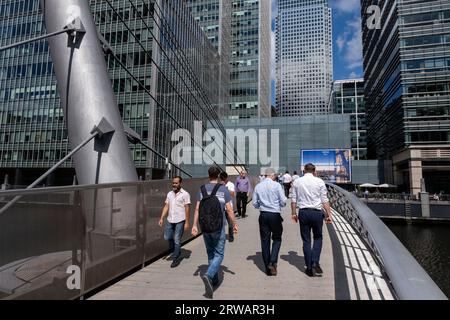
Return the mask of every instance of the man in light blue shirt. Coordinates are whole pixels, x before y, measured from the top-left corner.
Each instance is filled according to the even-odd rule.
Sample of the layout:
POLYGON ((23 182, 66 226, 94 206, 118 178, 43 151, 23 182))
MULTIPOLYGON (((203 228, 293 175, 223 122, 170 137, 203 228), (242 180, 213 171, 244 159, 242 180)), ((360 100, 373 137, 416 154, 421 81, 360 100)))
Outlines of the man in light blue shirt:
POLYGON ((285 206, 287 199, 281 186, 279 183, 275 182, 276 177, 274 169, 268 168, 265 173, 266 174, 266 178, 256 186, 253 195, 253 204, 256 209, 260 209, 260 213, 259 222, 261 242, 263 260, 266 268, 266 274, 274 276, 277 274, 277 264, 279 252, 281 244, 283 228, 282 224, 283 220, 281 216, 281 208, 285 206), (271 236, 273 241, 272 246, 272 250, 270 250, 270 242, 271 236))

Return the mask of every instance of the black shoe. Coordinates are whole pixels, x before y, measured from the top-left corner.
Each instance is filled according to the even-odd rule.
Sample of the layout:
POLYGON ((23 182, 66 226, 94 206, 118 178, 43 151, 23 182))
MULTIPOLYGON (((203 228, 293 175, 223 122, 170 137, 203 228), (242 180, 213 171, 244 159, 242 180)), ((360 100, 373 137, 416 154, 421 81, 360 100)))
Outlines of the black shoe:
POLYGON ((313 265, 313 269, 315 273, 321 275, 323 274, 323 270, 321 268, 319 264, 318 264, 314 266, 313 265))
POLYGON ((181 262, 182 258, 180 257, 177 258, 172 261, 174 262, 172 262, 170 267, 173 268, 177 267, 181 262))
POLYGON ((266 272, 265 272, 267 276, 272 276, 271 272, 269 268, 266 268, 266 272))
POLYGON ((278 275, 277 274, 277 270, 276 265, 270 264, 268 267, 269 270, 271 275, 274 276, 278 275))
POLYGON ((310 277, 314 277, 314 274, 312 269, 306 269, 305 271, 306 275, 308 275, 310 277))
POLYGON ((204 283, 205 287, 205 296, 208 298, 212 299, 213 297, 213 288, 212 281, 206 274, 202 276, 202 279, 204 283))

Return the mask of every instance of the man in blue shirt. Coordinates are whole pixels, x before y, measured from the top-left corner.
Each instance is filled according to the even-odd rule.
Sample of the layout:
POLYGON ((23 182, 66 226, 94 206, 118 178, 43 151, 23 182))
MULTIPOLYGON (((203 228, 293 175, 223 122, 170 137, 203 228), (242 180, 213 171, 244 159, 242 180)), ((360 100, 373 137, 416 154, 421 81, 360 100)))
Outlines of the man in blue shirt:
MULTIPOLYGON (((221 230, 210 233, 203 233, 208 259, 208 270, 202 277, 205 287, 205 296, 209 298, 213 298, 214 287, 218 285, 219 281, 218 273, 224 256, 226 237, 225 227, 227 219, 226 219, 225 214, 229 216, 229 220, 233 225, 233 232, 237 233, 238 229, 233 211, 231 195, 227 188, 222 184, 217 191, 215 196, 218 198, 223 212, 223 225, 221 230)), ((206 192, 210 195, 217 184, 219 184, 219 179, 220 169, 216 167, 210 167, 208 172, 210 183, 205 185, 206 192)), ((200 190, 197 195, 197 201, 194 218, 193 226, 191 232, 193 236, 197 236, 199 232, 198 227, 200 204, 203 196, 200 190)))
POLYGON ((253 195, 253 204, 256 209, 260 209, 260 213, 259 222, 261 242, 263 260, 266 268, 266 274, 275 276, 277 273, 277 264, 279 252, 281 245, 283 228, 282 224, 283 220, 281 216, 281 208, 285 206, 287 199, 284 193, 283 189, 279 183, 275 182, 276 176, 275 171, 269 167, 265 172, 266 178, 256 186, 253 195), (270 241, 271 235, 273 240, 272 247, 272 252, 270 249, 270 241))

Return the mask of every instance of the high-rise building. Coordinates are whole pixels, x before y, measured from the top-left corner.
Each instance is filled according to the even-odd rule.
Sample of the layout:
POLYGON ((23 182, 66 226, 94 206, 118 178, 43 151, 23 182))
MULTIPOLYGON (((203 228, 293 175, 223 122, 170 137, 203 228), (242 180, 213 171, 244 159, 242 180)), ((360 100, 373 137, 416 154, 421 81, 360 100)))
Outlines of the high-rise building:
POLYGON ((332 58, 332 34, 331 11, 326 0, 278 0, 278 15, 276 19, 276 106, 279 116, 297 116, 326 114, 330 113, 329 103, 332 90, 333 73, 332 58))
POLYGON ((362 12, 364 71, 368 134, 368 157, 381 159, 385 165, 381 169, 384 174, 385 181, 399 185, 404 190, 416 195, 421 190, 422 178, 424 178, 427 191, 450 193, 450 60, 449 56, 450 44, 450 0, 442 0, 413 1, 407 0, 382 2, 379 16, 377 10, 366 13, 374 1, 362 0, 362 12))
POLYGON ((222 119, 228 117, 229 105, 230 72, 231 36, 231 0, 186 0, 186 5, 194 18, 198 23, 205 34, 211 43, 218 51, 220 55, 220 82, 219 87, 221 91, 221 95, 222 99, 216 111, 222 119))
POLYGON ((350 117, 351 143, 352 151, 352 155, 355 160, 363 160, 367 159, 367 134, 364 95, 364 79, 348 79, 346 80, 338 80, 334 81, 332 97, 332 109, 334 114, 348 114, 350 117))
MULTIPOLYGON (((219 127, 219 120, 215 107, 225 100, 220 91, 220 56, 187 10, 183 0, 128 1, 124 0, 90 0, 91 8, 98 29, 112 49, 112 54, 105 55, 113 87, 124 122, 140 135, 145 142, 166 157, 170 157, 172 148, 178 141, 171 141, 171 132, 182 127, 193 133, 193 121, 203 121, 205 126, 219 127)), ((0 177, 9 174, 9 183, 27 185, 69 152, 66 130, 47 42, 43 40, 0 52, 0 177)), ((45 28, 38 0, 5 0, 0 2, 0 47, 44 34, 45 28)), ((139 145, 129 145, 139 174, 148 178, 163 177, 167 161, 139 145)), ((75 173, 70 160, 61 166, 60 172, 46 180, 48 184, 71 184, 75 173)))
POLYGON ((213 44, 224 49, 229 46, 230 80, 229 84, 230 100, 229 105, 224 117, 229 119, 271 117, 271 111, 270 96, 271 92, 270 73, 270 65, 271 3, 267 0, 186 0, 195 19, 199 22, 213 44), (226 41, 226 32, 221 31, 221 25, 226 23, 230 20, 230 35, 229 42, 226 41), (231 12, 231 17, 227 15, 231 12))

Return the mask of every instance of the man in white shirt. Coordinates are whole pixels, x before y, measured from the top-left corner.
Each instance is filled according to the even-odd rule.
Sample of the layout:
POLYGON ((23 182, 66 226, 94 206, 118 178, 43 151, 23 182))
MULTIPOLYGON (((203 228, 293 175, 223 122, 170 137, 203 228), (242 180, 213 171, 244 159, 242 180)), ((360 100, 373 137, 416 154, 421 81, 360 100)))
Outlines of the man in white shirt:
POLYGON ((292 182, 293 182, 297 179, 301 177, 297 174, 297 171, 294 171, 292 178, 292 182))
MULTIPOLYGON (((234 198, 235 196, 235 188, 234 184, 230 181, 228 179, 228 175, 226 172, 222 171, 219 175, 222 184, 227 188, 230 193, 231 197, 234 198)), ((228 226, 229 231, 228 238, 229 242, 233 242, 234 241, 234 237, 233 224, 228 215, 226 215, 228 226)))
POLYGON ((289 173, 289 171, 285 171, 287 172, 283 175, 283 181, 285 196, 288 197, 289 197, 289 191, 291 187, 292 180, 292 176, 289 173))
POLYGON ((181 188, 182 180, 183 179, 179 176, 173 178, 172 183, 172 188, 173 190, 168 193, 162 213, 159 222, 159 226, 162 227, 164 223, 164 219, 167 215, 167 222, 164 231, 164 239, 169 241, 170 249, 173 253, 170 258, 173 260, 171 266, 173 268, 178 266, 182 260, 181 253, 181 240, 184 231, 189 229, 190 207, 191 202, 189 193, 181 188))
POLYGON ((291 199, 292 218, 295 223, 300 222, 300 230, 303 243, 303 250, 305 262, 307 268, 305 272, 310 277, 314 276, 314 272, 321 275, 323 272, 320 266, 320 257, 322 246, 322 231, 324 214, 323 210, 325 211, 326 223, 328 224, 332 223, 331 209, 327 195, 327 189, 323 180, 315 176, 315 166, 310 163, 305 165, 304 170, 304 176, 294 181, 291 194, 292 200, 291 199), (313 233, 314 242, 311 247, 311 229, 313 233), (297 216, 297 207, 299 210, 297 216))

